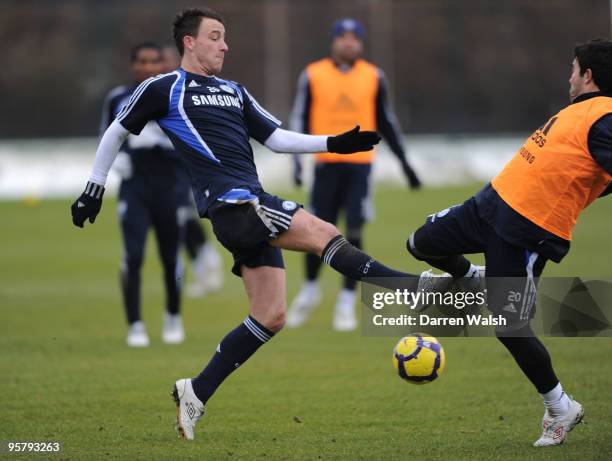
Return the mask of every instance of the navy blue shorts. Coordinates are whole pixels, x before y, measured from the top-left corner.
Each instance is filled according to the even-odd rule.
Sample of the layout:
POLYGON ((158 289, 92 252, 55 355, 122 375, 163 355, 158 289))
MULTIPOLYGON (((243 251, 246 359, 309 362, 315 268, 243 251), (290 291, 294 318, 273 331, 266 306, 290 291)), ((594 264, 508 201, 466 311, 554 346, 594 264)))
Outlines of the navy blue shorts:
POLYGON ((507 320, 508 327, 516 328, 527 323, 535 314, 535 295, 538 278, 541 274, 547 259, 540 254, 512 244, 500 237, 491 226, 481 217, 474 196, 460 205, 454 206, 428 216, 424 225, 411 236, 411 245, 424 260, 456 255, 484 253, 486 264, 487 290, 487 302, 489 310, 496 315, 503 315, 507 320))
POLYGON ((208 209, 208 216, 212 224, 213 231, 220 243, 231 252, 234 260, 232 271, 235 275, 241 276, 242 265, 251 268, 266 266, 284 268, 282 254, 280 249, 269 245, 269 241, 277 237, 288 230, 293 216, 302 205, 298 203, 275 196, 262 191, 255 193, 245 189, 233 189, 217 199, 213 205, 208 209))
POLYGON ((361 228, 364 223, 372 219, 373 207, 370 196, 370 182, 371 164, 331 163, 318 163, 315 168, 314 181, 311 193, 311 207, 313 214, 325 221, 335 224, 341 210, 345 210, 346 225, 349 230, 361 228))

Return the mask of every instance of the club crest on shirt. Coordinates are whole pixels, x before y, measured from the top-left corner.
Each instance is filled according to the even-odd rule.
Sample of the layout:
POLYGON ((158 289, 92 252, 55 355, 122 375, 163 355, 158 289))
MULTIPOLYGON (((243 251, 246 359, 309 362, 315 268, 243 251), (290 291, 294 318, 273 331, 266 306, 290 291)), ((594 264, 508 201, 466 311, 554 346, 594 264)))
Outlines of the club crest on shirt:
POLYGON ((229 86, 225 84, 222 84, 218 86, 220 89, 231 94, 234 94, 234 89, 229 86))
POLYGON ((282 206, 284 210, 290 211, 294 210, 297 206, 297 205, 295 202, 287 200, 286 200, 282 202, 282 206))

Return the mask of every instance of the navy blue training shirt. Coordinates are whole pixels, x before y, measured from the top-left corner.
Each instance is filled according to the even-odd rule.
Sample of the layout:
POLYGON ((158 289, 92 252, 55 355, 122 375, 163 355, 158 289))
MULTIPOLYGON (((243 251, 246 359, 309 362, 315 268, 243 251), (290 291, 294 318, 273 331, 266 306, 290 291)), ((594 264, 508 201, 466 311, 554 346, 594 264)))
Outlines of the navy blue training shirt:
POLYGON ((281 123, 258 104, 243 86, 231 81, 194 74, 179 69, 174 72, 153 77, 142 83, 134 92, 128 103, 116 117, 120 124, 133 134, 139 134, 148 121, 155 120, 187 162, 192 178, 192 187, 200 216, 204 216, 215 199, 231 189, 245 188, 255 192, 262 190, 249 141, 250 136, 263 144, 281 123))
MULTIPOLYGON (((149 171, 160 158, 177 161, 177 165, 181 168, 180 156, 169 139, 154 120, 147 123, 138 136, 129 136, 123 144, 120 150, 130 156, 133 166, 138 170, 144 170, 149 171)), ((108 93, 105 99, 102 114, 100 126, 100 135, 102 136, 111 123, 128 103, 131 96, 139 85, 134 84, 120 86, 113 89, 108 93)), ((166 161, 163 165, 169 165, 166 161)))

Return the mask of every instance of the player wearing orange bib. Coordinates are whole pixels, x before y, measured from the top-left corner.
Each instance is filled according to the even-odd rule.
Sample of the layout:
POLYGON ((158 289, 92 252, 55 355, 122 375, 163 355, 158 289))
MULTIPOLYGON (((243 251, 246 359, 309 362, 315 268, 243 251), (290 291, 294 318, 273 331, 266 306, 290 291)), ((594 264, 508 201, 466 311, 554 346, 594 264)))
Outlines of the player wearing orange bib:
POLYGON ((548 351, 535 335, 529 323, 534 313, 536 285, 547 259, 559 263, 569 250, 573 229, 580 212, 596 199, 611 192, 612 168, 612 42, 597 40, 576 47, 569 84, 571 104, 549 119, 531 135, 501 172, 477 194, 463 203, 428 217, 425 224, 410 236, 407 246, 413 256, 449 273, 455 279, 464 279, 465 284, 478 285, 483 274, 465 258, 462 254, 484 253, 486 261, 486 280, 488 309, 506 319, 506 326, 496 328, 496 335, 541 395, 545 406, 542 436, 535 442, 536 446, 558 445, 583 417, 583 407, 565 393, 554 371, 548 351))
MULTIPOLYGON (((300 76, 290 126, 292 130, 315 135, 335 130, 345 131, 357 125, 366 130, 375 130, 381 133, 398 159, 410 186, 418 189, 420 181, 407 161, 404 150, 401 129, 389 101, 386 79, 382 70, 361 58, 363 50, 364 28, 360 23, 352 19, 340 19, 333 25, 332 33, 331 56, 309 64, 300 76)), ((344 212, 348 242, 361 249, 363 224, 371 219, 372 213, 370 174, 376 151, 372 150, 343 156, 332 153, 320 153, 315 155, 315 170, 310 202, 312 212, 318 217, 336 224, 340 212, 344 212)), ((319 302, 321 297, 317 281, 321 263, 316 256, 309 254, 305 256, 306 279, 299 293, 292 303, 287 316, 287 327, 297 327, 302 325, 319 302)), ((340 331, 353 330, 357 325, 355 310, 355 281, 345 278, 334 309, 333 328, 340 331)), ((301 165, 296 157, 294 180, 296 184, 301 185, 301 165)))

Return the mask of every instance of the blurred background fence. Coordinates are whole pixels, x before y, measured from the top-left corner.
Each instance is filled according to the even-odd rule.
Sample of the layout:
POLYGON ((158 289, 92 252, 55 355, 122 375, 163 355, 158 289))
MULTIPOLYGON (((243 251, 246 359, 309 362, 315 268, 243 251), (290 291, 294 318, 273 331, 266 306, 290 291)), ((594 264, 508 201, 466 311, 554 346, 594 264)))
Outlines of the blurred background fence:
MULTIPOLYGON (((146 39, 170 44, 170 27, 174 14, 183 7, 205 5, 216 9, 226 17, 229 50, 222 76, 242 83, 273 113, 286 123, 300 70, 309 62, 328 54, 331 23, 339 17, 351 16, 363 22, 367 31, 365 57, 384 69, 389 79, 393 102, 408 140, 408 147, 425 167, 433 140, 438 139, 437 152, 446 152, 445 158, 455 158, 458 151, 483 157, 510 154, 517 148, 525 134, 540 125, 552 113, 566 105, 569 71, 574 44, 596 37, 608 37, 610 24, 609 0, 251 0, 213 0, 205 2, 170 0, 82 0, 2 0, 0 7, 0 55, 5 60, 0 75, 0 195, 15 183, 43 158, 57 164, 49 155, 63 145, 64 151, 85 157, 86 166, 91 162, 95 140, 69 142, 63 139, 96 137, 103 97, 110 88, 129 81, 128 64, 130 47, 146 39), (488 147, 471 153, 471 140, 464 144, 447 141, 450 134, 466 141, 465 135, 475 135, 475 143, 482 147, 483 135, 492 137, 488 147), (518 134, 511 144, 498 143, 498 135, 518 134), (20 161, 28 163, 24 171, 13 169, 20 161), (15 141, 36 138, 44 141, 15 141)), ((41 177, 50 175, 48 168, 40 172, 41 177)))

